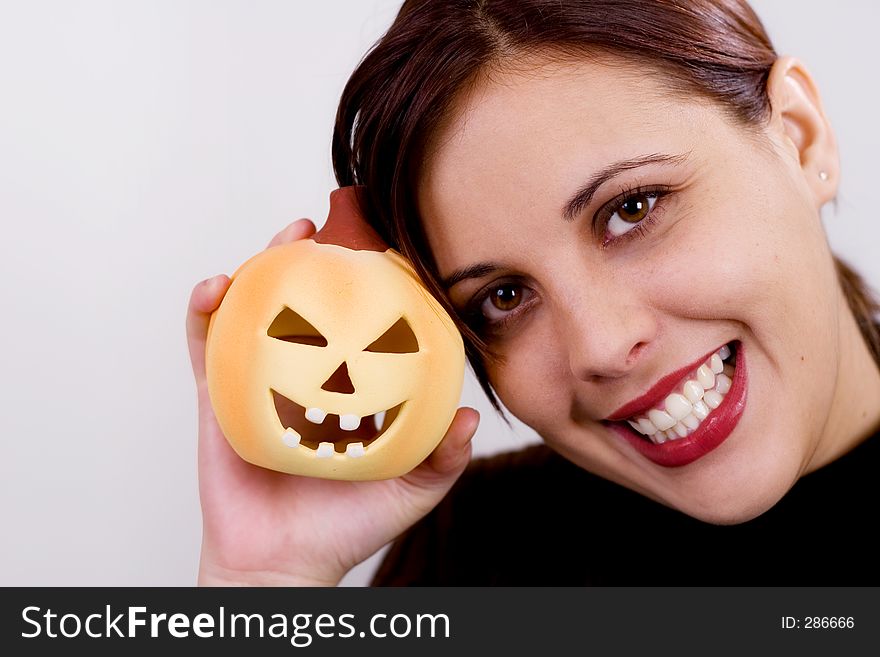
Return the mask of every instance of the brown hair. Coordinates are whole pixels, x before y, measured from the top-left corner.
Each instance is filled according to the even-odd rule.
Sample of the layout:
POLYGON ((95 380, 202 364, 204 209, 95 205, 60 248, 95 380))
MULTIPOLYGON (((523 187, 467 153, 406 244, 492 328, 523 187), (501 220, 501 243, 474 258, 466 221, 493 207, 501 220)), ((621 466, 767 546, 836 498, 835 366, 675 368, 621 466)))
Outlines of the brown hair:
MULTIPOLYGON (((758 17, 744 0, 462 0, 406 0, 390 29, 356 68, 342 93, 333 138, 333 163, 339 185, 365 184, 364 213, 382 237, 409 258, 426 284, 455 319, 464 337, 468 358, 489 399, 498 406, 486 374, 487 347, 451 307, 440 284, 418 212, 415 189, 426 144, 441 123, 455 97, 484 69, 523 55, 546 52, 569 57, 608 54, 658 70, 672 92, 706 97, 744 126, 762 126, 771 108, 765 84, 777 55, 758 17)), ((842 288, 876 359, 880 360, 880 339, 875 322, 879 306, 861 279, 839 259, 835 259, 842 288)))

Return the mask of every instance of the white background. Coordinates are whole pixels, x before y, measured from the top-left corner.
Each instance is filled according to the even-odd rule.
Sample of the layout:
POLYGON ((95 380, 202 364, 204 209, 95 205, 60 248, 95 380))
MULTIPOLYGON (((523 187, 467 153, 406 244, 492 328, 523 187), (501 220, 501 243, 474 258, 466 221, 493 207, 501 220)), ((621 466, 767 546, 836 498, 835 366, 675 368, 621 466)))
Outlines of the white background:
MULTIPOLYGON (((323 222, 333 181, 328 147, 339 93, 360 57, 393 20, 399 1, 70 1, 0 1, 0 387, 0 585, 189 585, 195 581, 201 531, 195 467, 196 413, 182 324, 191 285, 215 273, 230 272, 291 220, 305 215, 323 222)), ((793 0, 754 1, 780 52, 803 56, 817 78, 841 145, 843 179, 838 212, 826 218, 832 244, 875 284, 880 281, 875 158, 879 148, 876 27, 880 22, 880 3, 861 1, 810 3, 793 0)), ((507 449, 534 438, 521 426, 512 433, 497 419, 471 381, 463 401, 482 409, 484 420, 475 442, 478 454, 507 449)), ((350 585, 368 581, 370 563, 345 579, 350 585)))

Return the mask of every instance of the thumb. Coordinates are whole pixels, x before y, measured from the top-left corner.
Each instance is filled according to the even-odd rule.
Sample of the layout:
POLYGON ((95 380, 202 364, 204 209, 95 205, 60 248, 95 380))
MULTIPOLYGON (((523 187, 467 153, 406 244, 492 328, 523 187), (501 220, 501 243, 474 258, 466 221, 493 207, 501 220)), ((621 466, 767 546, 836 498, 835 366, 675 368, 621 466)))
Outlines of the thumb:
POLYGON ((186 330, 189 352, 193 371, 197 384, 203 387, 205 379, 205 352, 209 322, 212 312, 217 309, 231 282, 228 276, 220 275, 200 282, 192 291, 186 317, 186 330))
POLYGON ((424 487, 436 487, 449 488, 463 471, 471 459, 471 441, 479 424, 480 414, 473 408, 464 407, 458 409, 443 439, 430 455, 420 466, 404 477, 412 484, 424 487))

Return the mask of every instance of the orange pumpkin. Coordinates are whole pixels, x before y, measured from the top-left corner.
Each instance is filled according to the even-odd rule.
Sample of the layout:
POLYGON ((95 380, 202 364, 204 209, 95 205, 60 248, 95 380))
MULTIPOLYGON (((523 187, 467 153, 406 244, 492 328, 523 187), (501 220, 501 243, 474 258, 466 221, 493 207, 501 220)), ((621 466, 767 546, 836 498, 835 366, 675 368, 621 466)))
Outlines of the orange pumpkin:
POLYGON ((344 188, 331 194, 331 211, 326 226, 313 238, 273 247, 249 260, 235 273, 224 300, 210 321, 206 354, 209 394, 219 425, 233 448, 243 459, 259 466, 293 474, 344 480, 386 479, 407 473, 427 457, 443 437, 455 413, 463 382, 464 354, 462 340, 450 317, 419 281, 410 264, 400 254, 386 247, 359 215, 356 188, 344 188))

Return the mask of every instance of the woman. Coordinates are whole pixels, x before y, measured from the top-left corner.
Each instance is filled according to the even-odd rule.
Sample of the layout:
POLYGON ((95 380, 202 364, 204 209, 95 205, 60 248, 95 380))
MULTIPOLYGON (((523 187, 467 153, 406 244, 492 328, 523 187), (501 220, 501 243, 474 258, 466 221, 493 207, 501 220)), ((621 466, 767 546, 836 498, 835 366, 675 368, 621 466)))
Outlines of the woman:
MULTIPOLYGON (((413 260, 424 279, 458 319, 472 364, 485 389, 542 436, 546 445, 468 465, 476 413, 461 408, 441 445, 422 466, 396 481, 351 483, 304 479, 261 470, 237 459, 215 424, 204 384, 204 337, 209 314, 221 301, 229 279, 217 276, 194 289, 187 326, 200 400, 200 479, 204 524, 201 583, 335 584, 350 568, 402 533, 376 578, 378 583, 471 584, 875 583, 880 579, 869 539, 877 494, 870 474, 879 461, 880 387, 876 306, 856 275, 830 254, 819 217, 820 207, 835 197, 840 172, 836 144, 815 84, 799 60, 777 56, 757 17, 743 1, 420 1, 406 2, 393 26, 355 71, 342 97, 333 144, 338 182, 366 185, 368 217, 384 238, 413 260)), ((272 243, 308 237, 315 227, 303 220, 282 231, 272 243)))

